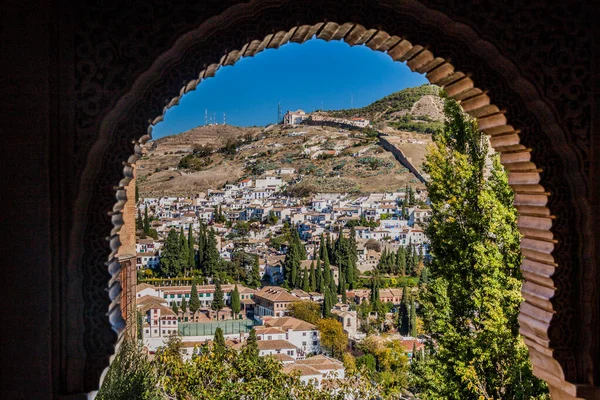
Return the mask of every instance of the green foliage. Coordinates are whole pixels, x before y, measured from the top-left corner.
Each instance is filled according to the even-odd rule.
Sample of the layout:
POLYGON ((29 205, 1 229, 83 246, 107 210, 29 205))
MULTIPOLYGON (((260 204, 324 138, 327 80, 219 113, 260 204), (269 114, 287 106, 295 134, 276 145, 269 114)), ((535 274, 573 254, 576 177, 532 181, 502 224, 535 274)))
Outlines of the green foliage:
POLYGON ((370 118, 373 122, 375 115, 379 115, 382 120, 391 114, 403 110, 410 110, 416 101, 425 95, 437 95, 439 92, 439 87, 432 85, 425 84, 420 86, 406 89, 391 94, 363 108, 332 111, 327 112, 332 116, 342 118, 346 118, 358 116, 370 118))
POLYGON ((506 176, 496 159, 490 179, 486 182, 484 175, 487 151, 487 141, 478 129, 475 121, 466 116, 456 101, 448 100, 445 106, 446 123, 443 131, 434 135, 434 144, 428 153, 424 169, 431 177, 427 185, 433 214, 426 229, 433 257, 430 267, 431 276, 420 297, 425 327, 437 344, 437 351, 416 372, 415 386, 419 388, 421 399, 474 398, 544 398, 546 391, 545 385, 533 376, 526 347, 519 335, 517 318, 521 301, 519 234, 516 224, 516 214, 506 176))
POLYGON ((199 300, 198 293, 196 284, 195 280, 192 284, 190 296, 189 307, 190 313, 194 314, 200 309, 201 305, 200 298, 199 300))
POLYGON ((185 156, 179 161, 178 166, 179 169, 189 169, 195 171, 203 171, 213 163, 212 157, 202 156, 198 156, 194 154, 190 154, 185 156))
POLYGON ((318 328, 320 332, 321 341, 321 345, 325 350, 330 352, 332 356, 341 358, 342 354, 346 349, 348 345, 348 339, 346 333, 344 332, 342 324, 337 320, 329 318, 319 320, 318 324, 318 328))
MULTIPOLYGON (((297 374, 285 374, 281 369, 281 363, 270 357, 258 357, 258 351, 255 332, 251 331, 247 343, 239 352, 222 344, 220 339, 215 338, 217 345, 211 346, 206 345, 195 349, 195 354, 188 360, 183 360, 181 342, 180 338, 171 338, 164 347, 159 348, 153 361, 149 363, 143 355, 145 374, 140 373, 140 368, 119 368, 119 374, 108 375, 119 379, 115 382, 105 381, 105 385, 110 384, 110 391, 100 392, 101 399, 212 399, 218 400, 239 399, 260 399, 269 400, 292 399, 304 400, 315 399, 323 400, 362 399, 373 399, 380 395, 379 391, 364 374, 346 373, 346 379, 334 381, 335 391, 327 388, 321 389, 302 383, 297 374)), ((141 348, 134 356, 140 357, 141 348)))
POLYGON ((236 284, 234 287, 233 291, 231 293, 231 306, 232 312, 234 316, 237 316, 241 310, 240 295, 236 284))
MULTIPOLYGON (((213 299, 211 303, 211 309, 218 312, 219 311, 225 307, 224 294, 222 290, 220 281, 216 279, 215 286, 215 291, 213 295, 213 299)), ((239 300, 239 295, 238 298, 239 300)))
POLYGON ((357 159, 357 163, 365 165, 368 166, 370 170, 376 170, 382 167, 390 168, 394 166, 394 163, 377 158, 377 157, 368 156, 366 157, 362 157, 357 159))
POLYGON ((158 380, 158 375, 152 364, 144 353, 140 345, 129 339, 125 339, 121 345, 118 352, 109 369, 96 398, 100 400, 128 400, 132 399, 149 400, 159 400, 161 397, 157 391, 156 387, 158 380))
POLYGON ((399 121, 389 122, 389 125, 400 131, 417 132, 417 133, 434 134, 438 132, 444 128, 443 122, 439 122, 435 121, 429 122, 416 121, 416 120, 407 115, 399 121))
POLYGON ((384 398, 397 398, 402 391, 408 387, 408 358, 402 345, 400 340, 382 340, 378 337, 373 336, 369 336, 359 344, 359 348, 366 354, 357 360, 357 365, 363 365, 372 372, 371 376, 375 381, 380 389, 384 398))
POLYGON ((376 372, 376 360, 374 355, 369 353, 368 353, 361 356, 356 359, 356 363, 357 367, 361 367, 363 366, 368 370, 372 372, 376 372))
POLYGON ((179 235, 175 229, 171 229, 168 235, 160 257, 160 271, 163 276, 168 277, 172 277, 180 275, 183 269, 181 253, 180 249, 181 245, 179 235))
POLYGON ((319 322, 321 313, 321 308, 318 303, 310 301, 299 301, 293 302, 288 306, 290 316, 316 325, 319 322))
POLYGON ((183 296, 180 308, 181 312, 184 313, 186 312, 188 307, 187 302, 185 296, 183 296))
POLYGON ((218 354, 221 354, 225 352, 226 347, 225 340, 222 328, 218 327, 217 327, 215 331, 214 339, 213 343, 214 347, 214 351, 218 354))

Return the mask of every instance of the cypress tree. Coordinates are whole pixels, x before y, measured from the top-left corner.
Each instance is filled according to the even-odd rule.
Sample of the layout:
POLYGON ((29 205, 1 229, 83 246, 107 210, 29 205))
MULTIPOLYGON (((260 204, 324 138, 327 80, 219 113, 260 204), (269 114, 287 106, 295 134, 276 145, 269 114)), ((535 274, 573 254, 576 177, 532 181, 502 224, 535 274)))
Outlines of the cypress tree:
POLYGON ((302 290, 308 293, 309 291, 310 293, 310 286, 309 281, 308 270, 306 266, 303 271, 302 290))
POLYGON ((331 241, 331 237, 329 233, 327 233, 326 238, 326 249, 328 263, 333 257, 333 249, 331 241))
POLYGON ((309 288, 311 292, 315 292, 317 288, 316 277, 315 266, 314 259, 311 263, 309 277, 309 288))
POLYGON ((429 269, 426 265, 421 272, 420 283, 423 285, 427 284, 429 281, 429 269))
POLYGON ((259 263, 259 259, 258 255, 254 255, 253 260, 251 272, 247 280, 247 285, 252 288, 256 288, 260 285, 261 281, 259 263))
POLYGON ((176 315, 177 317, 179 313, 179 309, 178 306, 176 302, 173 302, 172 309, 172 310, 176 315))
POLYGON ((240 295, 238 289, 237 285, 236 283, 233 290, 231 293, 231 306, 232 312, 234 319, 240 313, 241 309, 240 295))
POLYGON ((200 298, 199 300, 195 279, 192 284, 190 296, 189 309, 192 314, 194 314, 200 309, 201 305, 200 298))
POLYGON ((220 256, 219 251, 217 247, 217 242, 214 230, 210 229, 208 233, 207 240, 205 247, 204 265, 205 275, 208 277, 214 277, 216 273, 220 271, 220 256))
POLYGON ((215 290, 213 296, 213 300, 211 304, 211 309, 217 312, 217 313, 222 309, 223 309, 225 305, 224 300, 224 294, 222 290, 220 280, 216 280, 215 285, 215 290))
POLYGON ((181 274, 186 275, 187 270, 189 265, 189 248, 187 239, 185 236, 183 226, 180 227, 179 242, 180 240, 179 249, 179 254, 181 269, 177 275, 181 277, 181 274))
POLYGON ((319 293, 323 294, 324 288, 324 280, 323 271, 321 267, 321 260, 317 259, 316 271, 315 272, 316 276, 317 290, 319 293))
POLYGON ((148 215, 148 206, 146 205, 145 204, 144 211, 143 230, 145 235, 148 235, 150 231, 150 221, 148 215))
POLYGON ((284 261, 284 277, 287 284, 290 288, 296 288, 298 283, 297 278, 298 271, 300 264, 300 258, 297 246, 290 245, 286 254, 284 261))
POLYGON ((356 268, 350 254, 348 254, 347 258, 348 258, 347 262, 346 273, 346 281, 347 285, 351 290, 354 289, 355 275, 355 270, 356 268))
POLYGON ((399 310, 399 333, 404 336, 408 336, 410 332, 410 327, 409 304, 409 298, 408 289, 405 285, 403 288, 401 304, 399 310))
POLYGON ((244 351, 249 355, 250 359, 254 361, 258 361, 259 351, 257 342, 257 338, 255 329, 253 328, 250 332, 246 344, 244 348, 244 351))
POLYGON ((396 256, 396 269, 398 273, 399 274, 403 276, 407 275, 406 274, 406 260, 404 247, 400 246, 399 247, 396 256))
POLYGON ((326 288, 325 290, 323 303, 322 304, 322 310, 323 318, 328 318, 331 316, 332 302, 332 296, 330 288, 326 288))
POLYGON ((371 279, 371 288, 370 301, 371 305, 375 308, 376 304, 378 304, 380 300, 379 295, 380 282, 379 281, 379 275, 375 270, 375 272, 371 279))
POLYGON ((332 303, 334 306, 337 302, 337 289, 334 277, 334 273, 333 270, 330 270, 330 275, 329 288, 331 293, 333 297, 332 299, 332 303))
POLYGON ((136 219, 136 230, 139 231, 143 230, 144 228, 144 223, 143 219, 141 215, 141 209, 138 208, 138 213, 136 219))
POLYGON ((410 334, 413 338, 417 336, 417 324, 416 309, 416 305, 414 300, 413 300, 411 305, 410 316, 410 334))
POLYGON ((168 235, 160 255, 160 268, 161 274, 165 277, 173 277, 178 275, 182 268, 181 264, 179 235, 175 229, 171 229, 168 235))
POLYGON ((347 302, 346 283, 345 278, 342 274, 340 277, 340 288, 341 300, 342 304, 346 304, 347 302))
POLYGON ((188 267, 191 269, 195 268, 195 263, 196 265, 195 258, 196 260, 195 249, 195 240, 193 235, 193 231, 192 224, 189 225, 188 236, 188 267))
POLYGON ((180 308, 183 314, 184 313, 187 311, 187 302, 185 296, 183 296, 182 299, 181 306, 180 308))
POLYGON ((198 238, 198 249, 196 269, 203 270, 204 261, 205 255, 205 245, 207 240, 206 233, 206 228, 203 222, 200 222, 200 226, 198 238))
POLYGON ((216 354, 221 355, 225 352, 226 345, 222 329, 218 326, 215 331, 214 340, 214 350, 216 354))

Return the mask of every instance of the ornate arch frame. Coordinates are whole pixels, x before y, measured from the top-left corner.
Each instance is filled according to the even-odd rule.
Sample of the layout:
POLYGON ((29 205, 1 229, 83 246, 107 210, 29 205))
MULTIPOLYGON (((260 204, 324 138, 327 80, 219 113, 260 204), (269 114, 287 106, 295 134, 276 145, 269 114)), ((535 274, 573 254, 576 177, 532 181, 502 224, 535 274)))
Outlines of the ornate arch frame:
MULTIPOLYGON (((255 0, 219 9, 200 23, 184 9, 173 10, 169 18, 179 17, 185 21, 176 28, 178 35, 164 34, 165 38, 177 37, 160 55, 147 49, 151 41, 135 45, 135 38, 127 37, 116 53, 103 36, 95 49, 95 31, 83 29, 75 47, 77 72, 74 84, 83 97, 76 105, 74 128, 82 142, 94 142, 89 152, 82 152, 79 189, 71 233, 68 275, 62 277, 66 297, 83 300, 61 308, 61 359, 67 371, 66 385, 76 391, 95 391, 124 327, 119 306, 119 265, 114 256, 119 245, 118 232, 122 223, 121 211, 126 201, 124 187, 132 176, 131 165, 141 153, 140 143, 150 138, 152 126, 160 121, 165 110, 204 79, 213 76, 219 66, 234 64, 241 56, 250 56, 266 48, 276 48, 289 41, 303 42, 315 35, 326 40, 344 40, 353 45, 365 44, 375 50, 386 51, 394 60, 405 61, 414 72, 426 73, 430 81, 444 87, 451 97, 461 100, 464 109, 478 119, 480 128, 491 136, 492 145, 499 151, 515 193, 525 258, 522 268, 525 279, 520 319, 522 333, 529 347, 535 374, 549 382, 554 398, 591 398, 597 396, 598 362, 598 273, 593 264, 594 244, 590 237, 591 209, 586 199, 589 158, 585 110, 557 108, 560 97, 581 93, 587 77, 585 69, 577 70, 553 92, 540 77, 559 73, 532 69, 531 56, 542 65, 546 54, 526 54, 528 50, 497 41, 468 17, 470 12, 455 5, 456 11, 435 1, 402 0, 397 2, 255 0), (137 56, 151 62, 131 71, 120 65, 137 56), (110 60, 103 62, 102 52, 108 53, 110 60)), ((529 31, 530 38, 551 49, 549 41, 563 38, 540 39, 548 31, 529 31)), ((168 24, 164 16, 153 29, 156 34, 168 24)), ((490 1, 490 17, 502 14, 490 1)))

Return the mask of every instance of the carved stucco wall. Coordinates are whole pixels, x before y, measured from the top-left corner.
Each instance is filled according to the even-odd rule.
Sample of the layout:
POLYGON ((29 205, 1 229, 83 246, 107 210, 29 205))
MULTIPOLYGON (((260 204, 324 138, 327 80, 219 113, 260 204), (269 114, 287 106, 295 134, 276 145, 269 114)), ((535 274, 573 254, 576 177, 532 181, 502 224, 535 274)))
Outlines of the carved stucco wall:
MULTIPOLYGON (((63 377, 59 392, 76 393, 96 389, 123 326, 117 303, 110 300, 118 298, 118 262, 106 264, 118 246, 118 228, 125 199, 124 189, 132 172, 126 161, 132 162, 135 144, 147 131, 148 125, 209 66, 219 62, 233 50, 248 50, 247 44, 264 39, 277 32, 299 33, 291 28, 331 21, 358 24, 374 30, 360 37, 373 41, 379 30, 427 48, 434 56, 450 61, 455 70, 470 74, 476 87, 487 91, 492 103, 503 111, 492 118, 505 118, 520 132, 505 136, 531 150, 531 159, 540 170, 515 171, 514 178, 529 183, 540 177, 540 186, 531 193, 521 193, 526 204, 519 210, 536 227, 546 224, 552 234, 523 243, 536 275, 525 290, 529 303, 545 311, 538 321, 529 321, 542 339, 538 350, 556 359, 561 366, 552 366, 549 377, 582 384, 598 385, 598 370, 593 361, 598 359, 598 276, 590 201, 591 133, 593 99, 588 88, 591 83, 591 30, 585 23, 586 1, 572 1, 560 6, 536 0, 520 6, 508 2, 484 1, 473 4, 455 1, 271 1, 244 2, 199 2, 195 4, 173 4, 169 2, 81 2, 80 8, 63 15, 63 30, 60 36, 64 84, 62 88, 65 131, 53 140, 65 141, 60 181, 66 204, 59 218, 70 228, 70 240, 60 242, 68 269, 61 269, 67 298, 83 300, 61 307, 60 353, 63 377)), ((285 37, 269 38, 269 43, 280 43, 285 37)))

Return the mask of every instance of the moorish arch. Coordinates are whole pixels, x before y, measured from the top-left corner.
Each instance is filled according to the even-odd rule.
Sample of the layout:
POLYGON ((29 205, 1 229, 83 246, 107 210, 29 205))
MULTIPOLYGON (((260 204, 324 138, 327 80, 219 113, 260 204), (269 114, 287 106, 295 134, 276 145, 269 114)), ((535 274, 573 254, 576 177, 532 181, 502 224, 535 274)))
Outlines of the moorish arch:
POLYGON ((542 1, 523 6, 484 1, 474 5, 436 0, 365 1, 355 0, 255 0, 206 3, 132 2, 127 4, 83 1, 79 8, 55 16, 62 30, 54 39, 61 51, 56 63, 59 98, 58 125, 62 128, 51 139, 51 148, 63 150, 52 156, 52 195, 59 205, 51 218, 61 223, 55 230, 54 291, 62 291, 52 302, 57 323, 52 328, 52 394, 62 398, 84 398, 85 393, 96 390, 124 327, 119 306, 118 262, 114 258, 119 241, 126 186, 133 173, 130 165, 140 153, 140 143, 149 140, 153 124, 159 123, 166 108, 176 105, 179 98, 221 67, 267 48, 276 48, 289 41, 303 42, 315 35, 326 40, 341 40, 385 52, 447 90, 479 123, 501 156, 516 194, 523 248, 524 299, 520 314, 521 331, 529 347, 535 374, 549 382, 554 399, 598 398, 600 377, 600 305, 597 243, 600 223, 592 201, 598 194, 597 167, 592 156, 593 99, 587 86, 591 81, 591 28, 581 23, 588 4, 582 0, 556 6, 542 1))

